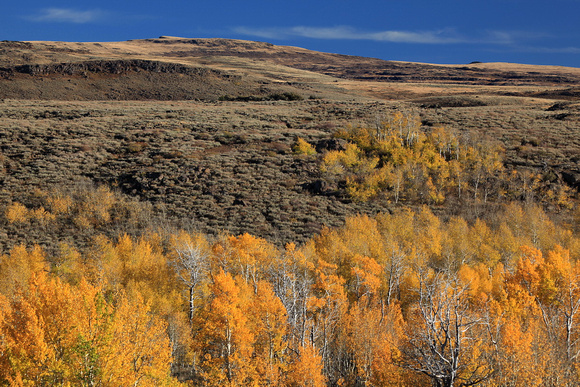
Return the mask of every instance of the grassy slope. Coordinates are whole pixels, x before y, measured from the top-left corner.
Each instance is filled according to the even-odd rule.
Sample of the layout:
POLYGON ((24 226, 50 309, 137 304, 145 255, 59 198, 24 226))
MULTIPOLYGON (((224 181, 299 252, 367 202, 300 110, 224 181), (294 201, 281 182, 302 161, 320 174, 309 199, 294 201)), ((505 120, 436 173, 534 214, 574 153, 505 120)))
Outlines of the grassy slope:
MULTIPOLYGON (((580 109, 575 95, 580 79, 580 69, 497 64, 475 64, 464 66, 439 66, 385 61, 312 52, 307 50, 252 42, 205 39, 166 38, 136 41, 107 43, 64 43, 60 42, 0 43, 2 75, 0 86, 0 141, 3 189, 0 198, 2 209, 15 200, 35 206, 34 188, 71 187, 83 180, 117 186, 126 194, 152 204, 156 214, 165 214, 162 222, 197 228, 205 232, 249 232, 281 243, 304 240, 325 225, 339 226, 347 214, 384 212, 393 206, 380 201, 360 205, 334 194, 335 187, 312 191, 312 186, 319 178, 315 158, 294 157, 290 148, 298 136, 313 142, 329 136, 339 126, 373 121, 392 109, 416 108, 427 127, 442 124, 461 130, 470 130, 494 137, 505 145, 509 165, 543 171, 551 168, 558 177, 580 182, 579 135, 580 109), (118 63, 136 59, 211 69, 214 78, 166 71, 138 71, 127 65, 119 73, 54 71, 37 76, 14 70, 17 65, 96 61, 118 63), (218 96, 263 96, 281 92, 293 92, 305 97, 305 101, 217 102, 218 96)), ((10 225, 2 219, 4 231, 0 236, 3 249, 19 241, 40 240, 49 247, 58 238, 72 238, 68 235, 52 235, 41 228, 10 225)))

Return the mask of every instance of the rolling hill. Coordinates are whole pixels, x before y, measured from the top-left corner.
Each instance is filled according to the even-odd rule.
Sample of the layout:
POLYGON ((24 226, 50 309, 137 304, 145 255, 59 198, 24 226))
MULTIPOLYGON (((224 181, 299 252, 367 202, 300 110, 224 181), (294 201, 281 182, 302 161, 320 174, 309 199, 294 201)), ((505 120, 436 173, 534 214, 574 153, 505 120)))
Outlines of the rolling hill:
MULTIPOLYGON (((328 148, 327 139, 340 128, 374 123, 396 110, 408 110, 419 114, 424 131, 442 125, 463 134, 491 138, 503 145, 507 167, 532 171, 578 190, 580 183, 580 69, 500 63, 445 65, 400 62, 316 52, 300 48, 246 41, 164 37, 122 42, 81 43, 69 42, 0 42, 0 183, 0 206, 4 210, 15 201, 37 209, 47 191, 79 192, 90 184, 107 185, 144 208, 158 224, 197 229, 209 234, 250 232, 281 244, 291 241, 304 241, 325 226, 339 226, 350 214, 388 212, 396 205, 381 197, 366 203, 353 202, 338 186, 327 186, 317 164, 328 148), (319 148, 317 157, 298 157, 291 149, 299 136, 319 148)), ((4 219, 0 239, 3 250, 33 238, 50 249, 57 240, 80 240, 68 228, 49 229, 11 224, 4 219)), ((437 208, 438 213, 480 216, 485 209, 455 204, 437 208)), ((140 232, 140 226, 119 225, 112 231, 140 232)), ((101 230, 90 230, 86 238, 101 230)))

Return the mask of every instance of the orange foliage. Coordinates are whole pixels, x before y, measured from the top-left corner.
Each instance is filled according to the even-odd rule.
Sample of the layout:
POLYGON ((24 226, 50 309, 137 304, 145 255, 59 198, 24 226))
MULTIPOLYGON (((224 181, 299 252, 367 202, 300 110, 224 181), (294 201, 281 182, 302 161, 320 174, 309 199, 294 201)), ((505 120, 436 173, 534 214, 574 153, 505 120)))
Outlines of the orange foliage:
POLYGON ((299 349, 299 355, 295 361, 291 363, 287 378, 287 385, 293 387, 326 387, 326 379, 322 372, 322 358, 314 346, 310 345, 305 345, 299 349))
POLYGON ((26 292, 22 291, 11 301, 2 303, 2 316, 0 330, 3 341, 3 350, 0 356, 0 380, 15 385, 72 385, 97 384, 108 386, 136 384, 152 386, 171 383, 169 368, 171 352, 163 323, 158 317, 148 315, 149 309, 138 298, 133 301, 121 296, 117 309, 103 299, 100 289, 82 280, 77 287, 39 273, 31 277, 26 292))
MULTIPOLYGON (((428 207, 385 214, 349 218, 341 229, 327 229, 300 247, 290 242, 282 252, 266 240, 249 235, 222 236, 211 242, 201 234, 144 233, 140 238, 121 234, 116 240, 97 235, 84 251, 63 243, 54 256, 49 256, 39 247, 16 246, 0 259, 0 385, 176 385, 170 371, 197 386, 292 386, 357 385, 390 386, 427 385, 431 382, 499 386, 577 384, 580 359, 580 264, 580 241, 574 233, 556 227, 537 207, 506 206, 496 223, 437 218, 428 207)), ((421 149, 426 164, 437 170, 438 152, 447 157, 453 150, 452 139, 440 138, 437 147, 421 149)), ((47 208, 59 216, 76 216, 81 201, 69 207, 55 199, 47 208)), ((106 220, 106 202, 84 212, 89 225, 106 220)), ((41 207, 27 212, 26 222, 41 221, 41 207)), ((414 153, 423 140, 408 132, 414 153)), ((102 189, 91 198, 110 197, 102 189)), ((480 167, 470 163, 471 173, 480 167)), ((384 132, 385 141, 394 133, 384 132)), ((369 146, 375 135, 369 132, 369 146)))

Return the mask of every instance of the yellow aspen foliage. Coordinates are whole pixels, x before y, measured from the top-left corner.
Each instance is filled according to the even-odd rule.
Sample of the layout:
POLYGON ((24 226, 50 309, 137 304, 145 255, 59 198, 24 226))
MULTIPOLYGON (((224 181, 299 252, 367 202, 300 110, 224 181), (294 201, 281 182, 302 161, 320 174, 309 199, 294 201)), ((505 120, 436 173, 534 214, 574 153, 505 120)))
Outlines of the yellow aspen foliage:
POLYGON ((294 154, 306 156, 310 156, 316 154, 316 151, 314 147, 309 143, 299 136, 292 148, 294 154))
POLYGON ((287 367, 287 350, 288 344, 285 338, 287 331, 287 315, 286 310, 281 301, 274 293, 270 283, 261 280, 257 285, 255 294, 252 301, 249 305, 248 312, 250 315, 250 324, 255 335, 254 349, 254 353, 253 357, 260 386, 278 386, 282 384, 284 374, 287 367))
MULTIPOLYGON (((504 265, 500 262, 491 272, 491 294, 493 298, 494 303, 501 305, 501 304, 505 304, 507 298, 506 283, 506 271, 504 265)), ((499 306, 494 309, 500 309, 499 306)), ((492 304, 492 311, 494 308, 492 304)))
POLYGON ((415 213, 409 209, 404 209, 391 214, 377 214, 376 219, 379 230, 387 245, 396 243, 400 248, 407 252, 408 252, 414 248, 415 231, 414 224, 415 213))
POLYGON ((522 254, 516 265, 514 273, 506 276, 506 289, 508 296, 509 306, 505 308, 510 312, 522 316, 538 313, 535 294, 537 293, 541 278, 537 268, 545 262, 541 251, 524 245, 521 249, 522 254))
POLYGON ((316 277, 315 281, 313 285, 314 295, 309 301, 311 312, 315 314, 326 315, 336 318, 344 312, 347 305, 346 295, 344 289, 345 279, 335 274, 337 266, 319 259, 316 265, 313 269, 316 277))
POLYGON ((447 128, 440 126, 435 126, 429 134, 429 138, 430 142, 434 145, 440 156, 446 159, 450 159, 454 154, 459 144, 456 134, 447 128))
POLYGON ((111 258, 117 262, 117 268, 121 269, 120 276, 121 284, 125 287, 137 290, 155 312, 166 315, 180 308, 182 298, 179 293, 179 288, 173 271, 168 263, 167 257, 163 253, 158 235, 154 233, 149 233, 135 240, 126 234, 121 236, 113 247, 111 258))
POLYGON ((467 265, 461 265, 458 272, 458 280, 467 287, 467 292, 469 296, 469 300, 475 309, 479 307, 484 308, 487 304, 491 297, 493 286, 492 280, 487 266, 483 264, 479 264, 474 267, 467 265))
POLYGON ((400 305, 406 319, 410 318, 409 317, 409 313, 412 312, 412 306, 417 300, 419 296, 420 280, 419 272, 412 268, 407 270, 401 275, 400 284, 400 305))
POLYGON ((118 241, 115 247, 118 253, 120 258, 124 264, 124 277, 137 281, 147 281, 156 279, 162 274, 158 271, 167 267, 165 258, 162 254, 156 253, 153 249, 153 247, 149 241, 142 237, 135 241, 125 233, 118 241))
POLYGON ((198 247, 207 252, 210 250, 210 246, 206 236, 200 233, 196 233, 192 234, 181 230, 176 233, 169 236, 169 243, 171 247, 169 255, 174 254, 178 250, 186 246, 194 246, 198 247))
POLYGON ((271 265, 272 259, 276 254, 276 248, 271 244, 262 238, 255 237, 247 233, 237 236, 229 236, 218 242, 212 247, 214 266, 238 274, 247 282, 257 282, 260 272, 264 272, 267 266, 271 265))
POLYGON ((129 287, 138 290, 147 302, 151 303, 155 311, 169 313, 179 302, 180 296, 177 282, 173 271, 169 265, 167 259, 158 243, 160 238, 155 234, 148 234, 136 240, 126 234, 120 236, 115 244, 103 235, 94 238, 93 245, 88 253, 89 257, 86 261, 87 273, 91 280, 107 290, 116 291, 129 287))
POLYGON ((441 257, 442 249, 443 233, 441 229, 441 223, 438 217, 433 214, 427 206, 423 206, 420 212, 417 213, 415 219, 415 228, 416 238, 414 242, 417 247, 433 262, 440 261, 441 257))
POLYGON ((345 173, 346 169, 341 160, 343 155, 343 151, 328 151, 324 156, 322 163, 320 167, 321 172, 331 175, 341 175, 345 173))
POLYGON ((541 277, 537 296, 540 302, 549 305, 560 305, 563 301, 564 297, 569 294, 573 287, 578 286, 574 283, 578 280, 574 278, 574 270, 571 263, 568 252, 560 246, 555 246, 554 250, 549 251, 544 260, 543 265, 537 267, 541 277))
POLYGON ((348 140, 347 150, 328 152, 325 156, 320 168, 322 172, 333 178, 342 178, 346 183, 347 192, 354 200, 365 201, 383 192, 397 203, 401 199, 424 203, 442 204, 450 193, 459 198, 470 192, 476 200, 482 197, 484 201, 499 189, 490 183, 498 175, 503 172, 502 148, 489 141, 473 141, 473 144, 460 144, 459 137, 442 127, 437 127, 427 134, 423 133, 419 116, 413 112, 399 112, 387 115, 382 121, 377 120, 374 129, 362 127, 340 129, 334 136, 348 140), (478 195, 483 190, 483 195, 478 195))
POLYGON ((516 261, 516 257, 519 255, 519 247, 524 244, 520 241, 524 238, 518 238, 514 233, 511 228, 506 222, 502 222, 499 226, 495 234, 496 234, 495 240, 498 252, 500 254, 501 260, 504 264, 511 266, 516 261))
POLYGON ((53 222, 56 220, 56 216, 52 213, 47 211, 46 210, 45 208, 41 206, 41 207, 35 209, 29 212, 30 216, 30 218, 36 220, 40 225, 45 226, 51 222, 53 222))
POLYGON ((429 196, 430 201, 435 204, 441 204, 445 201, 445 196, 442 190, 438 189, 436 185, 433 182, 432 178, 428 177, 426 184, 429 196))
POLYGON ((478 262, 482 262, 489 267, 493 268, 501 260, 501 256, 499 252, 495 247, 495 236, 491 230, 485 222, 479 219, 477 219, 474 224, 469 233, 470 243, 475 249, 475 258, 478 262))
POLYGON ((171 379, 170 370, 172 359, 171 345, 166 331, 167 327, 165 322, 160 317, 151 314, 151 307, 142 297, 139 293, 133 292, 133 294, 127 295, 122 294, 116 306, 112 323, 108 330, 112 338, 108 346, 100 351, 99 357, 102 364, 102 372, 105 385, 115 386, 128 385, 151 386, 167 386, 177 384, 171 379))
POLYGON ((470 227, 464 219, 459 217, 451 217, 446 224, 443 242, 442 245, 442 265, 449 267, 458 267, 460 264, 465 263, 470 264, 475 258, 475 251, 474 247, 466 236, 470 236, 470 227))
POLYGON ((91 247, 88 253, 87 266, 90 281, 97 284, 105 289, 118 290, 122 288, 124 263, 120 260, 113 243, 108 238, 103 235, 99 235, 92 239, 91 247))
MULTIPOLYGON (((326 227, 321 230, 319 235, 313 238, 312 244, 315 250, 316 257, 322 259, 327 262, 338 265, 347 260, 347 256, 350 252, 345 243, 338 230, 332 229, 326 227)), ((349 271, 351 265, 347 265, 349 271)))
POLYGON ((6 215, 7 220, 11 223, 23 223, 27 221, 29 217, 29 211, 23 204, 16 202, 13 203, 7 208, 6 215))
POLYGON ((380 261, 384 254, 384 246, 383 237, 379 230, 377 220, 366 215, 360 215, 346 218, 345 224, 339 231, 338 235, 342 241, 342 245, 352 254, 360 254, 375 258, 380 261))
POLYGON ((379 193, 379 186, 380 180, 375 180, 374 177, 378 175, 368 175, 361 183, 360 179, 349 175, 346 179, 346 189, 347 193, 354 201, 361 202, 365 202, 374 197, 379 193))
MULTIPOLYGON (((360 302, 354 302, 343 323, 345 331, 347 349, 352 355, 355 363, 356 374, 351 376, 366 385, 395 386, 402 386, 405 372, 403 368, 397 366, 396 361, 398 354, 398 342, 403 333, 403 320, 398 306, 392 305, 388 307, 387 313, 383 314, 380 308, 367 308, 360 302)), ((352 379, 348 385, 354 384, 352 379)))
POLYGON ((3 273, 0 277, 0 292, 8 296, 12 295, 17 286, 25 286, 33 274, 48 270, 49 268, 44 250, 40 246, 36 245, 29 249, 22 245, 17 245, 11 249, 9 255, 3 255, 0 259, 0 273, 3 273))
POLYGON ((540 274, 538 271, 539 267, 544 264, 544 259, 541 250, 527 246, 521 246, 521 257, 518 262, 515 277, 517 279, 532 292, 536 291, 540 281, 540 274))
POLYGON ((352 269, 352 273, 354 292, 357 299, 364 297, 370 300, 379 294, 380 288, 382 284, 382 280, 381 276, 383 272, 383 268, 372 258, 360 255, 356 255, 352 261, 355 265, 352 269))
POLYGON ((306 302, 307 314, 310 318, 309 322, 310 336, 310 344, 314 345, 320 348, 322 352, 324 362, 330 362, 328 345, 337 339, 339 323, 347 311, 348 305, 348 301, 345 286, 345 279, 336 274, 337 266, 319 259, 316 263, 311 265, 314 276, 314 282, 312 285, 312 293, 306 302))
POLYGON ((46 200, 48 205, 51 212, 56 215, 63 215, 69 213, 73 205, 73 199, 68 195, 61 194, 54 191, 46 200))
POLYGON ((74 247, 66 243, 61 243, 59 246, 59 250, 55 257, 52 260, 51 272, 55 274, 66 282, 73 284, 78 283, 82 277, 86 277, 88 273, 87 267, 84 264, 83 259, 79 251, 74 247))
MULTIPOLYGON (((48 344, 45 337, 44 319, 36 311, 34 298, 37 294, 32 293, 32 298, 21 294, 11 302, 9 310, 5 310, 1 330, 3 339, 2 358, 1 364, 5 368, 0 371, 0 380, 4 383, 23 385, 41 384, 60 381, 54 379, 55 371, 62 371, 62 367, 58 364, 61 360, 56 357, 56 349, 48 344)), ((35 288, 30 290, 34 292, 35 288)))
POLYGON ((239 286, 247 286, 242 280, 238 285, 231 274, 220 271, 213 276, 213 280, 210 286, 211 299, 197 314, 197 319, 194 323, 197 328, 194 343, 194 351, 198 354, 200 374, 207 386, 238 386, 256 378, 255 366, 252 360, 254 333, 250 329, 247 311, 247 300, 245 296, 252 291, 239 286))
POLYGON ((360 148, 367 149, 371 147, 376 138, 373 138, 373 134, 369 128, 363 126, 355 125, 357 126, 348 124, 345 127, 338 129, 334 135, 334 137, 341 138, 353 143, 356 143, 360 148))
POLYGON ((520 323, 519 317, 511 315, 506 318, 501 327, 498 357, 493 386, 504 386, 508 385, 517 386, 538 386, 543 385, 542 373, 536 367, 534 356, 532 327, 525 330, 520 323))
POLYGON ((355 144, 349 143, 344 151, 330 151, 324 156, 321 170, 323 173, 336 174, 341 174, 345 171, 350 171, 354 173, 361 173, 368 172, 374 168, 375 168, 379 160, 376 158, 368 159, 364 157, 364 152, 355 144))
POLYGON ((286 385, 290 387, 326 387, 326 379, 322 372, 323 368, 322 358, 315 347, 311 345, 304 345, 299 350, 299 356, 290 364, 288 374, 287 373, 286 385))
POLYGON ((42 272, 31 277, 27 287, 9 302, 4 304, 0 321, 0 335, 3 339, 3 349, 0 355, 0 380, 17 385, 98 385, 107 386, 132 385, 154 386, 175 384, 170 377, 171 351, 163 322, 157 317, 150 316, 148 307, 138 299, 131 301, 122 296, 116 307, 104 300, 99 288, 93 286, 82 280, 75 287, 56 278, 52 279, 42 272))

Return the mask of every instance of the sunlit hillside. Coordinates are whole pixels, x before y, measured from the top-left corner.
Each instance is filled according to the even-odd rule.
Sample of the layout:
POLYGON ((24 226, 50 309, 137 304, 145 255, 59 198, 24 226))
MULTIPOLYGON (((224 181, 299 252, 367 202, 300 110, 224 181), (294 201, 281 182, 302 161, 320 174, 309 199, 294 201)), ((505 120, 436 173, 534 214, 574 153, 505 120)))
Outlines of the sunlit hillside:
POLYGON ((571 68, 490 63, 449 66, 384 61, 246 41, 165 37, 108 43, 0 42, 0 385, 207 386, 567 386, 579 384, 580 230, 580 70, 571 68))

